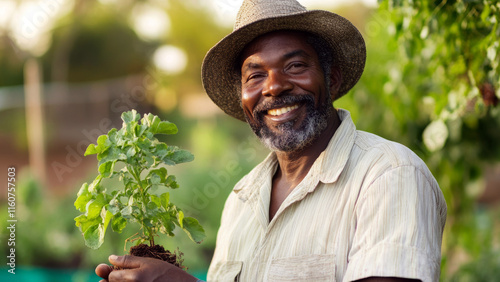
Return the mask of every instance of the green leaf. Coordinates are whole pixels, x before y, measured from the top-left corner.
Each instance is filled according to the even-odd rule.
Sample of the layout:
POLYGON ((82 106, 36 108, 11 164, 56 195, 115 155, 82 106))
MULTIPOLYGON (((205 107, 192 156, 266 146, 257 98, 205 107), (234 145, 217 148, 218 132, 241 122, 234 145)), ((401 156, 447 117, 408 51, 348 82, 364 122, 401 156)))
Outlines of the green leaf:
POLYGON ((84 235, 85 245, 93 249, 97 249, 102 245, 103 241, 103 234, 103 225, 101 224, 95 224, 88 228, 84 233, 84 235))
POLYGON ((168 174, 167 169, 163 167, 160 167, 162 168, 150 170, 147 177, 145 178, 149 178, 151 179, 151 183, 154 184, 164 183, 166 182, 166 178, 168 174), (152 180, 155 179, 154 181, 152 180))
POLYGON ((165 163, 169 164, 168 161, 170 161, 176 164, 187 162, 194 160, 194 156, 188 151, 186 150, 180 149, 177 147, 173 146, 169 146, 170 151, 167 155, 163 160, 165 163))
POLYGON ((104 241, 104 238, 109 221, 110 222, 112 215, 108 211, 104 211, 104 214, 103 223, 101 223, 95 224, 91 226, 84 232, 84 236, 85 244, 89 247, 93 249, 97 249, 101 246, 104 241))
POLYGON ((123 208, 120 212, 122 216, 126 218, 130 218, 132 214, 133 208, 132 210, 132 206, 127 206, 123 208))
POLYGON ((86 215, 88 219, 92 219, 97 218, 100 214, 103 207, 106 203, 104 195, 100 194, 99 194, 95 200, 92 200, 87 203, 86 207, 86 211, 85 215, 86 215))
POLYGON ((159 215, 162 225, 160 228, 160 232, 169 236, 174 236, 173 230, 175 229, 175 225, 169 213, 165 212, 159 215))
POLYGON ((166 121, 161 121, 158 127, 154 130, 152 130, 152 133, 155 134, 176 134, 178 131, 178 129, 176 125, 170 122, 166 121))
POLYGON ((106 178, 110 177, 113 173, 113 169, 114 167, 115 161, 109 161, 104 163, 99 166, 99 172, 102 176, 106 178))
POLYGON ((84 183, 81 188, 77 195, 79 195, 74 203, 74 204, 77 210, 78 210, 81 212, 85 212, 85 208, 88 202, 93 198, 91 193, 88 190, 88 184, 86 183, 84 183))
POLYGON ((101 218, 103 219, 104 225, 103 223, 103 228, 104 232, 106 231, 107 227, 111 220, 113 216, 111 212, 110 212, 104 208, 103 208, 101 212, 101 218))
POLYGON ((176 125, 170 122, 166 121, 161 121, 159 117, 155 115, 150 114, 146 115, 145 115, 142 121, 143 123, 148 125, 150 129, 150 131, 153 135, 158 134, 176 134, 178 131, 176 125))
POLYGON ((97 145, 95 148, 98 154, 106 150, 111 144, 110 140, 109 142, 108 140, 108 136, 106 135, 102 135, 98 137, 97 141, 97 145))
POLYGON ((165 193, 160 196, 161 206, 166 209, 167 209, 170 203, 170 194, 167 192, 165 193))
POLYGON ((154 158, 152 157, 150 156, 152 155, 146 155, 145 157, 144 155, 144 160, 147 167, 148 167, 152 166, 155 162, 154 158))
POLYGON ((150 198, 151 196, 151 202, 155 203, 157 207, 161 207, 162 205, 161 206, 161 201, 159 197, 155 195, 151 195, 150 198))
POLYGON ((84 156, 101 153, 107 150, 111 144, 112 143, 108 140, 108 136, 106 135, 100 135, 97 140, 97 146, 93 144, 90 144, 87 148, 84 154, 84 156))
POLYGON ((113 144, 117 144, 115 143, 119 142, 120 137, 121 137, 117 129, 116 128, 112 128, 112 129, 108 131, 108 140, 113 144))
POLYGON ((83 234, 90 226, 101 223, 101 218, 97 218, 90 220, 84 215, 86 214, 82 214, 77 217, 75 217, 75 225, 79 228, 82 233, 83 234))
POLYGON ((133 122, 136 122, 140 120, 140 116, 137 112, 136 110, 132 110, 127 112, 122 113, 121 117, 123 121, 127 124, 129 124, 133 122))
POLYGON ((195 218, 189 217, 185 217, 183 220, 183 229, 187 234, 191 240, 197 243, 201 243, 206 236, 203 228, 195 218))
POLYGON ((126 154, 127 159, 131 159, 130 158, 135 156, 137 154, 137 150, 136 150, 135 146, 132 146, 128 148, 126 154))
POLYGON ((121 233, 126 226, 127 224, 127 220, 123 217, 120 215, 118 214, 114 216, 112 220, 112 229, 114 232, 121 233))
POLYGON ((100 183, 102 179, 102 175, 98 175, 90 185, 89 184, 88 191, 93 195, 97 195, 101 191, 100 187, 100 183))
POLYGON ((112 199, 109 203, 108 207, 107 205, 107 210, 108 210, 114 215, 118 214, 120 212, 120 208, 121 204, 117 199, 112 199))
POLYGON ((83 214, 80 215, 74 218, 75 222, 76 227, 77 226, 81 226, 81 222, 82 223, 87 221, 87 217, 83 214))
POLYGON ((153 202, 149 202, 146 207, 146 213, 147 217, 152 218, 156 218, 159 211, 159 207, 157 204, 153 202))
POLYGON ((162 182, 162 180, 161 176, 155 173, 154 173, 150 175, 150 183, 154 185, 155 184, 161 184, 162 182))
POLYGON ((145 114, 142 120, 141 121, 142 124, 145 125, 150 128, 157 128, 161 120, 157 116, 150 113, 149 114, 145 114))
POLYGON ((99 164, 100 164, 111 161, 127 160, 127 155, 125 154, 126 152, 119 148, 113 146, 104 152, 99 154, 98 156, 99 164))
POLYGON ((169 149, 167 145, 168 144, 163 143, 159 143, 155 145, 155 149, 153 155, 157 157, 161 160, 162 159, 169 154, 169 149))
POLYGON ((180 227, 183 228, 183 224, 184 214, 182 211, 178 211, 177 218, 178 216, 178 222, 180 227))
POLYGON ((135 134, 137 137, 141 137, 147 129, 147 126, 145 125, 137 125, 135 128, 135 134))
POLYGON ((139 148, 143 151, 145 152, 149 152, 151 150, 150 148, 152 145, 152 141, 149 139, 139 139, 136 143, 139 148))
POLYGON ((135 141, 137 137, 136 133, 136 129, 138 125, 137 121, 133 120, 132 120, 128 122, 124 122, 123 126, 121 130, 123 134, 122 135, 124 139, 130 141, 135 142, 135 141))
POLYGON ((177 182, 176 181, 176 177, 174 175, 170 175, 170 177, 169 175, 165 182, 165 185, 173 189, 179 188, 179 186, 177 182))
POLYGON ((95 145, 94 144, 90 144, 87 148, 84 154, 84 156, 92 155, 93 154, 97 154, 98 152, 95 145))
POLYGON ((133 218, 134 218, 138 215, 140 215, 140 211, 138 207, 129 205, 122 209, 121 212, 120 212, 123 217, 128 219, 133 218))
POLYGON ((89 186, 87 182, 85 182, 81 187, 78 193, 77 192, 77 196, 81 196, 81 195, 89 193, 89 186))

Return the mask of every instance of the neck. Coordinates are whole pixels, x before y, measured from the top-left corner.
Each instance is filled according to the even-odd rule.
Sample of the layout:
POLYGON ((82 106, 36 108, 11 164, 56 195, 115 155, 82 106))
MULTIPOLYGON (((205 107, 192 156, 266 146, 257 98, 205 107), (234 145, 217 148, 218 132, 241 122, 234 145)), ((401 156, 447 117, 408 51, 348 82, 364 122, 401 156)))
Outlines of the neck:
POLYGON ((307 174, 317 158, 326 148, 341 122, 336 110, 332 113, 334 114, 330 115, 327 128, 310 144, 302 149, 297 151, 287 152, 280 151, 276 152, 279 168, 274 178, 279 178, 289 184, 292 189, 300 183, 307 174))

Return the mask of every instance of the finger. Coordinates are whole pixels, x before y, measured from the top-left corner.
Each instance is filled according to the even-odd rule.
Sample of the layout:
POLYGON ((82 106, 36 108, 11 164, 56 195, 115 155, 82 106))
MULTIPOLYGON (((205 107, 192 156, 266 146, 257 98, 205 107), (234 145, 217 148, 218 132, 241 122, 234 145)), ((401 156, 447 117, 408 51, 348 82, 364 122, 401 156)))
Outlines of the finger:
POLYGON ((109 274, 113 271, 113 267, 110 266, 106 264, 100 264, 96 267, 95 272, 99 277, 106 279, 108 279, 109 274))
POLYGON ((108 282, 116 282, 135 281, 153 281, 151 280, 146 279, 142 276, 144 271, 139 268, 135 268, 133 269, 125 269, 113 271, 109 276, 108 280, 110 281, 108 282))
POLYGON ((122 256, 111 255, 109 258, 110 263, 111 263, 116 266, 119 267, 127 269, 139 268, 142 265, 144 258, 133 256, 128 255, 122 256))

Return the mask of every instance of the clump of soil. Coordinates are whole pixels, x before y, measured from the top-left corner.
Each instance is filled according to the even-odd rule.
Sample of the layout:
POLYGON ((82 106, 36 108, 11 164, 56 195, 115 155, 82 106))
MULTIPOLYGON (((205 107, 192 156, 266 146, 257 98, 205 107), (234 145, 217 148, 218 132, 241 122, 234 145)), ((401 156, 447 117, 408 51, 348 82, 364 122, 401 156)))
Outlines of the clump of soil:
POLYGON ((172 253, 167 250, 165 250, 163 246, 157 245, 151 246, 144 244, 138 244, 140 245, 130 247, 130 254, 135 256, 144 257, 149 257, 159 259, 165 261, 178 267, 183 269, 187 269, 182 264, 183 260, 182 257, 183 253, 179 251, 172 253))

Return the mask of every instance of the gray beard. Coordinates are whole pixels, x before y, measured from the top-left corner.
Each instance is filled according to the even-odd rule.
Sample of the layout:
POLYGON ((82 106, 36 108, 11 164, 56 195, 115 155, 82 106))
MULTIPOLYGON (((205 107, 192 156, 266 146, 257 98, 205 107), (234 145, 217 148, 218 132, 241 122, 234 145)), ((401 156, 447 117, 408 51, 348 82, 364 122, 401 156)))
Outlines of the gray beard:
POLYGON ((274 151, 292 152, 301 150, 311 144, 327 127, 329 118, 333 112, 332 98, 328 95, 327 102, 322 104, 317 110, 314 106, 314 98, 309 95, 301 95, 299 96, 290 96, 278 97, 271 103, 262 104, 256 107, 253 112, 255 123, 251 123, 247 116, 247 121, 254 132, 265 146, 274 151), (264 123, 264 116, 268 109, 277 108, 286 105, 294 104, 295 103, 304 103, 308 114, 298 129, 293 129, 294 120, 281 124, 277 127, 278 132, 273 131, 264 123))

